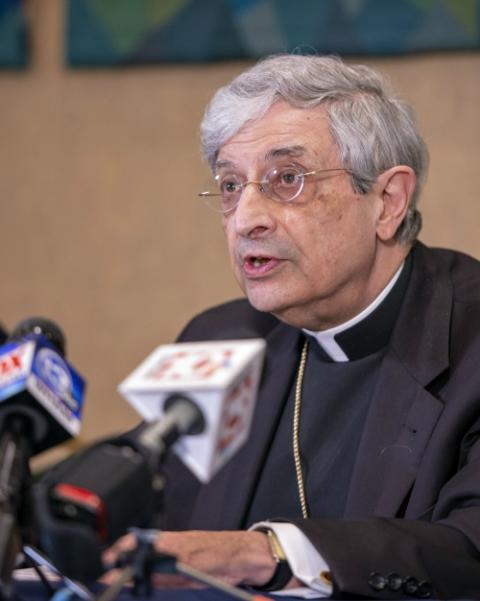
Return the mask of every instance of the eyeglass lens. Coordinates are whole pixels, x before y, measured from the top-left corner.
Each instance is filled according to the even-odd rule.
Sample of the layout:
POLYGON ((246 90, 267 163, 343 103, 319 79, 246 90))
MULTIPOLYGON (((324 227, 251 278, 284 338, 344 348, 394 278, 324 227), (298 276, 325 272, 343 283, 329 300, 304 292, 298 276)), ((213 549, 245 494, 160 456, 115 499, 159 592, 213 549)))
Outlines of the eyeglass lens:
POLYGON ((293 201, 302 191, 304 180, 304 173, 299 169, 292 166, 286 166, 284 167, 275 167, 266 172, 262 181, 247 181, 238 174, 218 174, 215 178, 216 185, 221 195, 222 210, 227 211, 233 209, 238 202, 245 187, 250 184, 257 185, 262 192, 274 200, 285 202, 293 201))

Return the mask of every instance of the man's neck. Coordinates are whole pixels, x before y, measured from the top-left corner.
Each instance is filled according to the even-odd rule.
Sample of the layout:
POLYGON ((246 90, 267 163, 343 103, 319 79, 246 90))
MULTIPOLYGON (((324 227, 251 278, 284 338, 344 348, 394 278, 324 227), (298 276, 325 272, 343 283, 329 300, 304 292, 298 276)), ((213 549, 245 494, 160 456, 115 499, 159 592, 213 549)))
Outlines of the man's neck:
POLYGON ((304 329, 305 333, 315 338, 318 343, 330 360, 337 362, 344 362, 363 357, 384 347, 389 339, 401 303, 408 283, 410 271, 410 263, 407 259, 400 267, 385 287, 370 304, 357 315, 345 322, 327 330, 315 331, 304 329))
POLYGON ((395 242, 390 246, 381 245, 367 276, 360 276, 360 282, 349 281, 343 292, 327 299, 319 299, 315 305, 293 308, 275 316, 291 326, 315 332, 329 330, 347 322, 354 318, 371 305, 386 287, 404 262, 411 249, 411 245, 407 246, 401 245, 395 242))

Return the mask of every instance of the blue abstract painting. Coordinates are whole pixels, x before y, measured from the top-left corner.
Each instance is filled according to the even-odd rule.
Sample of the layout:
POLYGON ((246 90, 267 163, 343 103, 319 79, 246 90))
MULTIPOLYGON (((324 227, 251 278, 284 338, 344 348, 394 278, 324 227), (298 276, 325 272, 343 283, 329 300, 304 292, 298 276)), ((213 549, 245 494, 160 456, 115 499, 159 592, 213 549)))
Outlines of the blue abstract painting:
POLYGON ((423 51, 480 49, 480 0, 67 0, 67 37, 66 44, 67 62, 74 66, 117 65, 144 64, 162 62, 200 62, 231 59, 255 58, 278 52, 327 53, 370 55, 393 55, 423 51))
POLYGON ((19 68, 25 67, 27 63, 27 31, 23 0, 0 0, 0 67, 19 68))

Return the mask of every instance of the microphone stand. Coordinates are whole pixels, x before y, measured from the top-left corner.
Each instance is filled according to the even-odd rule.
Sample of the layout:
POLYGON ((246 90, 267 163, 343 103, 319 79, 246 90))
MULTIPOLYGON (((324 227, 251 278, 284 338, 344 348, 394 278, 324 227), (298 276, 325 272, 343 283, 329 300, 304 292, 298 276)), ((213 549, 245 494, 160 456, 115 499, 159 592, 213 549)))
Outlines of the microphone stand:
POLYGON ((23 552, 26 562, 32 566, 48 592, 49 598, 54 599, 56 594, 65 599, 64 590, 68 591, 69 597, 79 599, 82 601, 94 601, 94 597, 90 591, 84 586, 67 577, 60 571, 56 567, 46 556, 37 549, 27 545, 23 547, 23 552), (42 568, 54 576, 61 581, 63 588, 58 590, 54 588, 46 575, 43 571, 42 568))
POLYGON ((152 543, 160 532, 155 530, 132 528, 131 532, 137 537, 137 548, 132 552, 124 554, 118 562, 118 567, 122 567, 119 577, 95 601, 113 601, 118 595, 126 583, 133 579, 133 596, 152 596, 152 577, 154 573, 173 574, 178 574, 211 587, 242 601, 272 601, 260 595, 255 595, 178 561, 174 555, 156 552, 152 543))
POLYGON ((22 549, 22 541, 31 537, 31 524, 29 524, 29 510, 31 479, 29 460, 31 453, 30 445, 25 430, 25 423, 22 417, 13 415, 5 421, 0 436, 0 601, 6 601, 10 598, 12 590, 12 574, 15 567, 17 555, 22 549))

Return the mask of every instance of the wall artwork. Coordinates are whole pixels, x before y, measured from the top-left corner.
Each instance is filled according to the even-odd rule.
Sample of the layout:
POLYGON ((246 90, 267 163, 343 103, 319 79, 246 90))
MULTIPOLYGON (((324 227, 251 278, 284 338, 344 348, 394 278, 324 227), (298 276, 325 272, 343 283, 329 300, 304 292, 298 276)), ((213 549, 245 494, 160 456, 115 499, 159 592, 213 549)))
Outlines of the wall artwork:
POLYGON ((480 0, 162 0, 67 0, 67 30, 66 51, 68 64, 77 67, 144 64, 167 62, 199 62, 256 58, 277 52, 334 53, 345 55, 396 55, 414 52, 476 49, 480 48, 480 0))
POLYGON ((27 64, 27 28, 24 9, 24 0, 0 0, 0 68, 24 68, 27 64))

